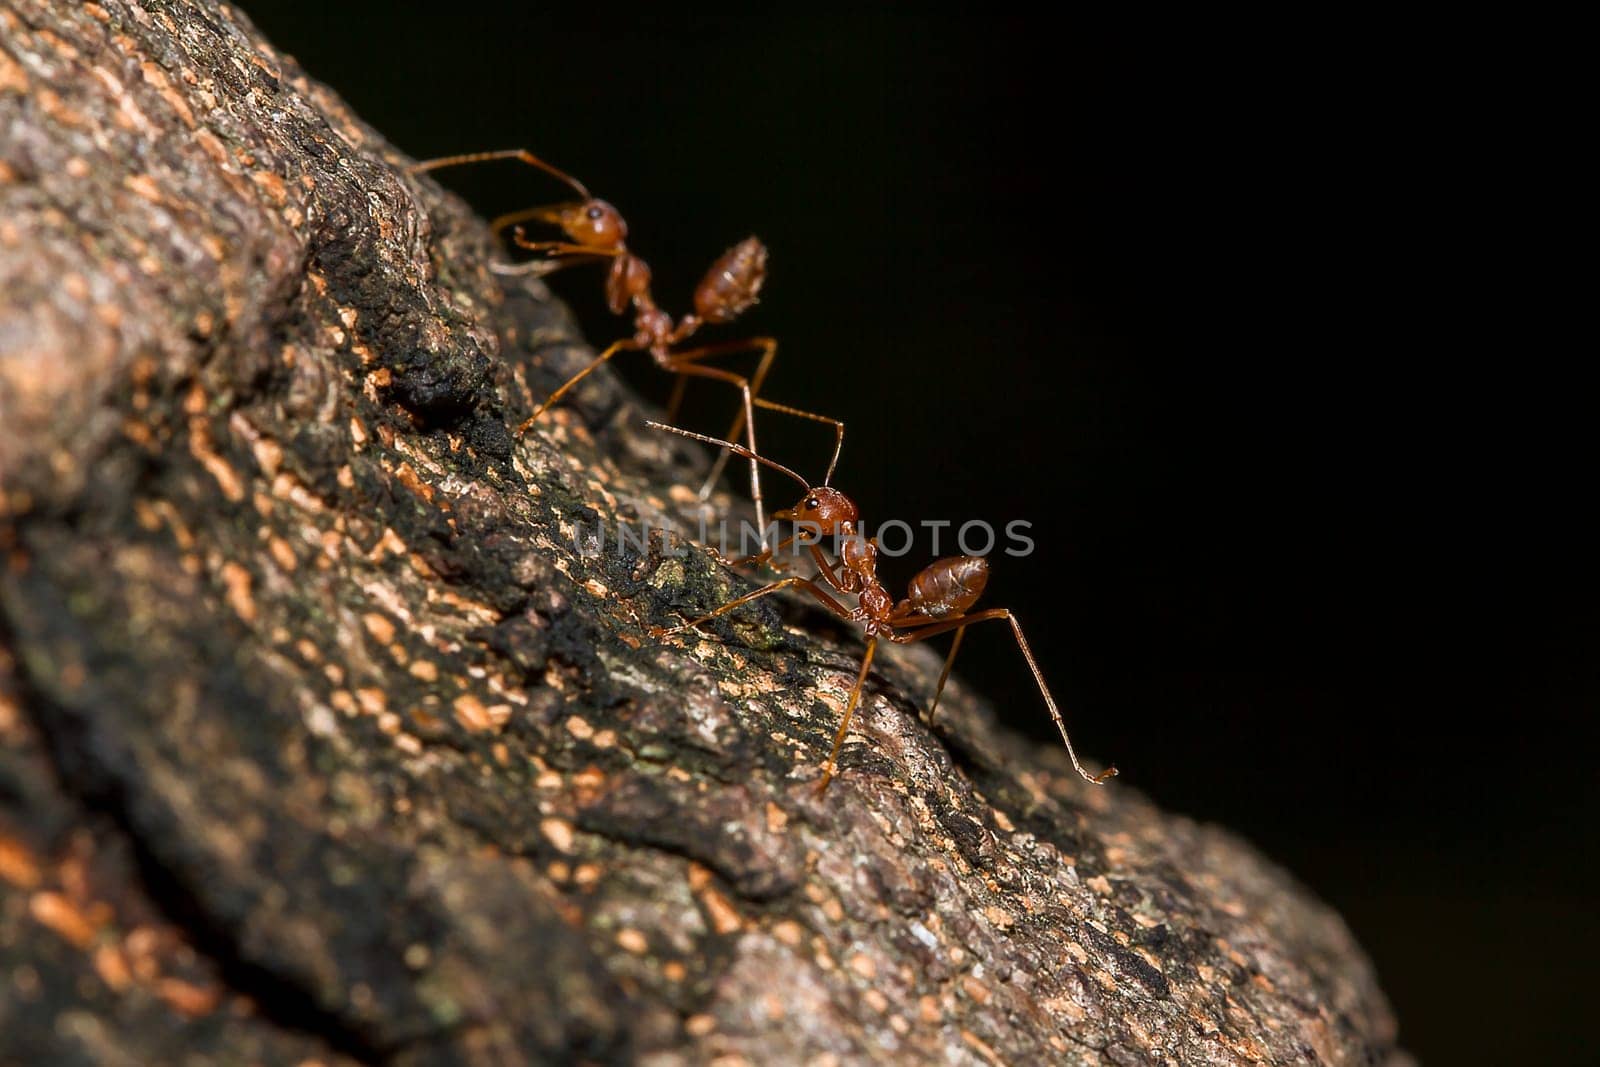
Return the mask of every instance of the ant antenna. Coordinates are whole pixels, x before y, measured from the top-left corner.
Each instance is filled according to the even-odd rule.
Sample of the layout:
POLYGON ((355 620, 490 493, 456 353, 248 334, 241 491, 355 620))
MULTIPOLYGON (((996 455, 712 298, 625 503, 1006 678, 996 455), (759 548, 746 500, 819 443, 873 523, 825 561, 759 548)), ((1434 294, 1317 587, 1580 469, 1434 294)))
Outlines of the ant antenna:
POLYGON ((745 447, 726 440, 716 438, 646 419, 647 426, 725 449, 743 458, 750 459, 783 473, 798 483, 809 492, 812 487, 806 480, 787 467, 757 454, 745 447))
POLYGON ((455 155, 425 161, 408 168, 411 173, 416 174, 447 167, 506 159, 515 159, 542 170, 566 184, 578 193, 583 200, 591 200, 592 196, 580 181, 523 149, 508 149, 455 155))

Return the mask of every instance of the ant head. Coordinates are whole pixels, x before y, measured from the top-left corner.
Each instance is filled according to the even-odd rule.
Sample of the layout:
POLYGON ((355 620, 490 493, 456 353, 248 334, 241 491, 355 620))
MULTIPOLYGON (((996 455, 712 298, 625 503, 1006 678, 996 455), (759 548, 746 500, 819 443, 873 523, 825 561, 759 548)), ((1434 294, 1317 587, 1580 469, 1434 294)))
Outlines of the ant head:
POLYGON ((803 543, 810 543, 813 534, 830 534, 838 536, 853 536, 859 513, 856 504, 841 492, 828 486, 814 487, 793 470, 733 442, 715 438, 646 419, 647 426, 725 449, 735 455, 741 456, 780 472, 805 488, 805 496, 793 507, 772 512, 774 517, 802 524, 796 536, 803 543))
POLYGON ((581 202, 562 205, 553 210, 548 220, 560 226, 574 243, 607 251, 621 249, 627 234, 627 226, 619 211, 606 201, 594 198, 581 202))
POLYGON ((823 533, 837 535, 851 532, 858 518, 858 509, 854 502, 843 493, 830 487, 809 488, 801 501, 791 508, 774 511, 774 517, 793 521, 819 530, 823 533))

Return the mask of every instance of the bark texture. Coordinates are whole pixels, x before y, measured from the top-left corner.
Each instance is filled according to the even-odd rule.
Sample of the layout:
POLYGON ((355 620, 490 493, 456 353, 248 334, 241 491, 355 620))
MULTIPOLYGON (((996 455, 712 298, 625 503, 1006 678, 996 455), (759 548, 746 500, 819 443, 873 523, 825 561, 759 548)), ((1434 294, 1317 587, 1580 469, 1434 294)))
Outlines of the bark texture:
POLYGON ((957 684, 934 727, 921 714, 938 662, 926 650, 887 650, 825 798, 813 788, 860 658, 859 637, 800 603, 762 602, 698 638, 651 640, 642 627, 718 603, 748 583, 679 537, 617 548, 620 523, 689 524, 698 454, 640 428, 638 407, 608 375, 596 375, 520 442, 507 432, 590 351, 537 280, 500 280, 487 268, 504 254, 462 203, 400 170, 405 160, 227 6, 191 0, 0 1, 0 1059, 9 1062, 390 1062, 1368 1064, 1404 1061, 1373 972, 1337 916, 1227 832, 1161 813, 1127 786, 1086 787, 1053 748, 1037 749, 998 729, 980 698, 957 684))

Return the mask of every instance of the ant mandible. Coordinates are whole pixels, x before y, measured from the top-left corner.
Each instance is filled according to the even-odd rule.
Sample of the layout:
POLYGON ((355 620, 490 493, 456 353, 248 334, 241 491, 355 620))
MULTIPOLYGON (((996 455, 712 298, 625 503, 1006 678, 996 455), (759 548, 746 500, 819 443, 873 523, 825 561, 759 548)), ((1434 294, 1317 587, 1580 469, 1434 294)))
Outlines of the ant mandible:
POLYGON ((773 512, 775 518, 796 522, 797 532, 777 545, 733 564, 759 564, 795 541, 807 548, 819 569, 815 578, 786 577, 731 600, 703 616, 670 628, 649 627, 650 635, 658 638, 692 629, 748 603, 790 587, 803 588, 841 619, 860 624, 868 637, 862 664, 817 790, 826 790, 880 639, 897 644, 911 644, 954 630, 955 637, 945 661, 927 714, 931 722, 967 627, 984 621, 1007 620, 1079 776, 1097 786, 1119 773, 1114 765, 1097 775, 1090 774, 1078 760, 1061 714, 1015 616, 1006 608, 970 611, 986 587, 990 565, 984 557, 966 555, 939 559, 911 579, 906 597, 897 603, 878 579, 876 539, 862 539, 857 532, 858 508, 845 494, 825 484, 815 488, 789 468, 735 444, 653 421, 649 426, 718 447, 785 474, 805 489, 797 505, 773 512), (832 564, 817 543, 827 534, 838 538, 838 562, 832 564), (856 596, 856 608, 845 607, 832 593, 856 596))
MULTIPOLYGON (((759 399, 759 394, 777 350, 777 341, 769 336, 730 341, 682 351, 672 350, 706 323, 729 323, 757 302, 764 281, 768 252, 754 235, 727 250, 709 269, 693 293, 694 311, 677 320, 657 305, 651 292, 651 267, 626 247, 627 224, 615 206, 591 195, 583 183, 521 148, 455 155, 423 161, 408 168, 413 175, 452 166, 516 159, 559 179, 578 194, 580 201, 526 209, 500 216, 490 223, 495 234, 514 226, 512 240, 517 246, 546 255, 536 262, 538 273, 548 273, 575 262, 609 258, 612 262, 605 283, 606 303, 613 314, 621 315, 633 307, 634 336, 614 342, 546 398, 514 431, 520 437, 573 387, 622 350, 644 350, 660 368, 677 376, 667 418, 675 417, 688 376, 712 378, 732 385, 741 392, 742 406, 726 436, 737 437, 742 429, 749 452, 757 453, 753 409, 759 407, 835 426, 837 441, 842 442, 842 425, 828 417, 759 399), (761 353, 754 375, 748 378, 700 361, 743 351, 761 353), (564 241, 529 241, 520 223, 538 221, 558 226, 567 237, 564 241)), ((764 545, 766 527, 759 466, 750 462, 752 500, 764 545)), ((726 452, 716 462, 699 493, 706 500, 726 464, 726 452)))

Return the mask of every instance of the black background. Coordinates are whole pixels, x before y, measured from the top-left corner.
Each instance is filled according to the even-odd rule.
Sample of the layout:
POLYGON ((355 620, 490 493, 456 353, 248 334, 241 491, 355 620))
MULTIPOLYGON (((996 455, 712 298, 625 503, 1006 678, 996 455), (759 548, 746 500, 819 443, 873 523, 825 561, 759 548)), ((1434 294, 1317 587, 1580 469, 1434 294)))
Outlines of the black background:
MULTIPOLYGON (((1590 397, 1563 368, 1592 354, 1552 339, 1547 324, 1572 295, 1528 239, 1563 236, 1554 198, 1565 134, 1540 131, 1560 77, 1501 28, 1218 21, 1121 27, 878 13, 809 20, 553 13, 519 2, 436 5, 247 3, 273 40, 412 156, 525 145, 622 208, 666 307, 679 311, 711 257, 751 232, 773 250, 761 306, 706 339, 770 332, 783 344, 768 396, 846 419, 850 434, 837 480, 872 518, 1032 521, 1039 551, 1025 560, 1000 556, 986 602, 1018 611, 1091 762, 1118 761, 1125 786, 1249 837, 1340 910, 1376 963, 1410 1049, 1430 1063, 1563 1063, 1582 1059, 1576 1016, 1593 994, 1581 968, 1596 944, 1595 889, 1580 874, 1597 815, 1587 720, 1599 704, 1592 546, 1578 521, 1594 491, 1590 397)), ((1006 632, 970 634, 959 669, 1047 744, 1052 729, 1006 632)), ((562 198, 555 183, 512 163, 440 175, 487 214, 562 198)), ((621 337, 592 267, 553 278, 595 342, 621 337)), ((764 449, 813 476, 825 461, 825 434, 764 421, 764 449)), ((714 430, 728 398, 705 387, 686 421, 714 430)), ((624 372, 648 395, 664 399, 668 380, 635 356, 624 372)), ((927 542, 887 569, 898 585, 929 557, 927 542)))

